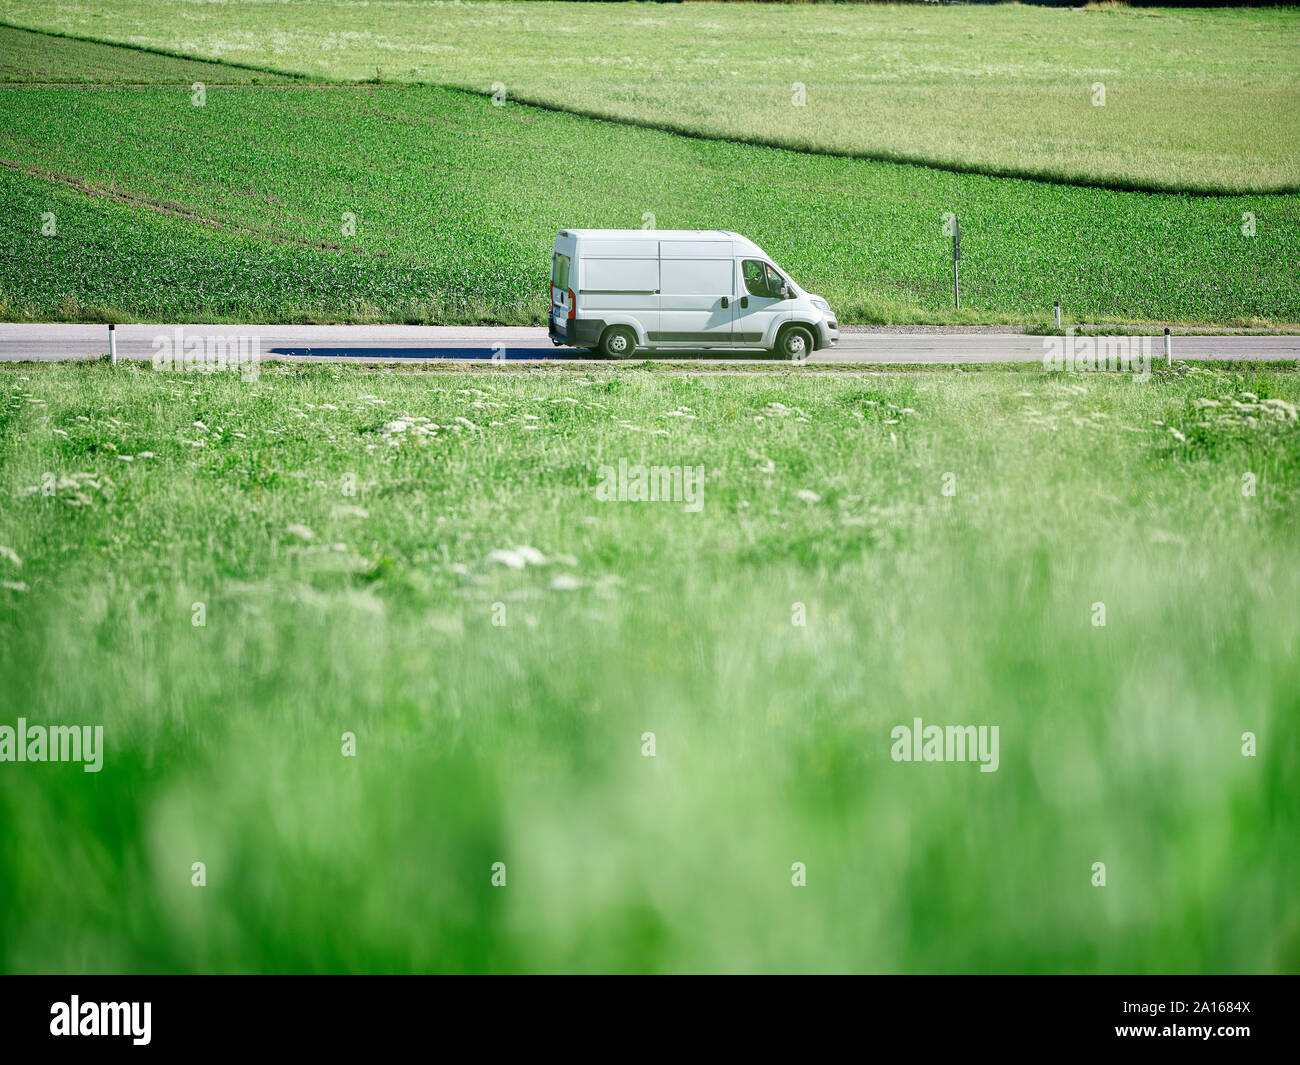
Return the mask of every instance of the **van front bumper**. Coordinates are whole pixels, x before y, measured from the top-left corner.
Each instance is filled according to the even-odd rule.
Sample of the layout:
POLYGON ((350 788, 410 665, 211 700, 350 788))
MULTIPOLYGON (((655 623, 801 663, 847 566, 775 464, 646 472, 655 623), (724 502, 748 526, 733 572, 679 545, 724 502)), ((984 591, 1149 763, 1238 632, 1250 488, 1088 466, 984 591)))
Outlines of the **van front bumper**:
POLYGON ((834 346, 838 341, 840 334, 837 321, 833 320, 828 321, 824 320, 818 324, 818 348, 825 348, 834 346))

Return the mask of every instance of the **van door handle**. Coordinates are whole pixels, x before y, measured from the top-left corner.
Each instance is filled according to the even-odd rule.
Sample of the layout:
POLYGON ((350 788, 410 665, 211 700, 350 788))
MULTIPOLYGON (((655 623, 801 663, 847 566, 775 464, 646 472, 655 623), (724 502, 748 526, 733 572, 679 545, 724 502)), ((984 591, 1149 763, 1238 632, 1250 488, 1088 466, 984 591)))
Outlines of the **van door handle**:
POLYGON ((748 297, 742 297, 740 305, 742 309, 747 309, 749 304, 748 303, 748 297))
POLYGON ((729 298, 725 296, 721 298, 721 305, 722 309, 728 309, 730 305, 729 298))

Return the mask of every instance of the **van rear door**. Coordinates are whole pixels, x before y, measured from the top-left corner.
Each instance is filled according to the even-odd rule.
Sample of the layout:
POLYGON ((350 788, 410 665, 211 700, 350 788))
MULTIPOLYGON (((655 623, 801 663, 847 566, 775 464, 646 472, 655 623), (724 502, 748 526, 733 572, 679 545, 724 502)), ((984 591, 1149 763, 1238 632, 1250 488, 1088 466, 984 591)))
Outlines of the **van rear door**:
POLYGON ((576 250, 576 243, 570 237, 567 241, 562 233, 557 239, 553 254, 550 291, 551 315, 562 331, 571 306, 570 291, 576 278, 573 266, 573 254, 576 250))

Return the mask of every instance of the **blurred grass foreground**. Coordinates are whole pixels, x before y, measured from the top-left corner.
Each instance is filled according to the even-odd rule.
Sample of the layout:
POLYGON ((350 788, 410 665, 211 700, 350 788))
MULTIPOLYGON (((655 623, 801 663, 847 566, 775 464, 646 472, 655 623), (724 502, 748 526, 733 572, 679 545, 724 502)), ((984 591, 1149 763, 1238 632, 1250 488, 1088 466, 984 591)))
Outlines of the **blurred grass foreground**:
POLYGON ((59 364, 0 369, 0 726, 103 726, 103 765, 0 760, 0 959, 6 972, 529 971, 1245 972, 1300 969, 1297 564, 1300 380, 1293 371, 1179 369, 1150 378, 1014 369, 981 372, 690 374, 626 367, 550 372, 404 372, 265 366, 257 378, 59 364), (998 728, 997 770, 969 761, 895 761, 893 731, 926 725, 998 728), (704 468, 697 509, 662 478, 653 501, 596 487, 637 470, 704 468))

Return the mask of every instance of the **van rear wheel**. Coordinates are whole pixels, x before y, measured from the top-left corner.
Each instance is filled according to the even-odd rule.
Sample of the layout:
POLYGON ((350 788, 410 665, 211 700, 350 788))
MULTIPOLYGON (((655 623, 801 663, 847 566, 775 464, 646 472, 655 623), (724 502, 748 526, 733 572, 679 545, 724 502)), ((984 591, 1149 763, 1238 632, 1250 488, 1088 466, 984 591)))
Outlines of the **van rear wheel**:
POLYGON ((633 330, 625 326, 614 326, 607 329, 602 336, 599 347, 601 354, 608 358, 617 359, 624 359, 630 357, 636 349, 637 339, 633 330))
POLYGON ((793 362, 801 362, 806 360, 813 350, 813 341, 811 333, 805 328, 801 326, 791 326, 782 331, 777 340, 776 349, 778 356, 793 362))

